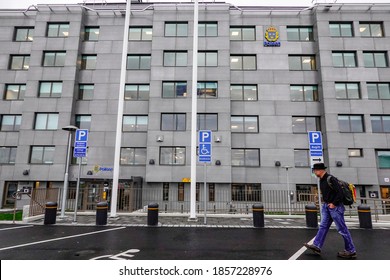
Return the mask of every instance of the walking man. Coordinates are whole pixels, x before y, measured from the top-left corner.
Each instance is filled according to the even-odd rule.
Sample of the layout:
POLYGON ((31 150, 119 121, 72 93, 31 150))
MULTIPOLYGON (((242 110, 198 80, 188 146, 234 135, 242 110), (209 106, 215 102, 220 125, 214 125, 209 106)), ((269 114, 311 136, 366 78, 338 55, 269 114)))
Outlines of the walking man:
POLYGON ((321 254, 321 250, 324 244, 326 236, 332 223, 334 221, 338 232, 344 239, 345 251, 338 252, 337 256, 346 259, 353 259, 357 256, 355 247, 353 243, 351 235, 345 223, 344 216, 345 208, 342 202, 343 196, 341 188, 336 178, 327 173, 325 163, 317 163, 313 165, 313 172, 320 180, 320 188, 322 195, 323 203, 321 207, 321 217, 322 217, 319 229, 314 240, 313 244, 309 244, 305 243, 304 246, 317 254, 321 254), (332 188, 328 183, 328 177, 331 176, 330 181, 332 188))

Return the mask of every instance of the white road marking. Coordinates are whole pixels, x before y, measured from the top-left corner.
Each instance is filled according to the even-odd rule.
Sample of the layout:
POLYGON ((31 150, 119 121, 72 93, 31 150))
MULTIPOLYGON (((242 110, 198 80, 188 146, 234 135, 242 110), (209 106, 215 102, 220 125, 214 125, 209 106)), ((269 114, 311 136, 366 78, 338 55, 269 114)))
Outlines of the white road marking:
POLYGON ((130 259, 135 256, 127 253, 137 253, 141 250, 137 249, 130 249, 126 251, 115 255, 106 255, 100 256, 90 259, 91 260, 97 260, 107 258, 115 260, 126 260, 130 259))
POLYGON ((8 247, 0 248, 0 251, 3 251, 11 249, 29 246, 39 244, 51 242, 68 239, 84 236, 102 233, 105 232, 123 229, 127 228, 125 227, 119 227, 117 228, 109 229, 98 231, 91 232, 80 234, 68 236, 57 238, 45 240, 29 243, 22 244, 8 247))
POLYGON ((28 225, 24 226, 12 227, 0 229, 0 231, 10 230, 24 228, 29 227, 33 227, 33 225, 28 225))
MULTIPOLYGON (((308 249, 304 246, 298 250, 295 254, 291 256, 288 260, 296 260, 308 249)), ((315 237, 309 241, 309 242, 307 243, 311 245, 313 242, 315 238, 315 237)))

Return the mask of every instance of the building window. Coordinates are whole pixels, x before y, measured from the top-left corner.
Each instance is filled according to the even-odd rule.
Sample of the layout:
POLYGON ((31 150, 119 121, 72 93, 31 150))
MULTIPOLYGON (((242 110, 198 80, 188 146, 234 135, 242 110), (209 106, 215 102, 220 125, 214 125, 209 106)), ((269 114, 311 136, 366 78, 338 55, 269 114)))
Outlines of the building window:
POLYGON ((359 24, 359 28, 360 34, 362 37, 383 37, 383 30, 382 23, 364 22, 360 22, 359 24))
POLYGON ((39 87, 39 92, 38 96, 41 97, 61 97, 62 91, 62 82, 40 82, 39 87))
POLYGON ((378 167, 382 169, 390 169, 390 151, 382 150, 378 150, 377 153, 378 163, 378 167))
POLYGON ((351 157, 363 157, 363 149, 350 148, 349 150, 348 148, 348 156, 351 157))
POLYGON ((66 52, 62 51, 50 52, 45 52, 47 51, 43 52, 43 66, 56 66, 56 67, 65 65, 65 62, 66 52))
POLYGON ((364 63, 365 67, 370 68, 378 67, 379 68, 388 67, 387 57, 387 53, 385 52, 363 52, 364 63))
POLYGON ((57 113, 36 113, 35 120, 35 125, 34 129, 39 130, 56 130, 58 127, 58 118, 59 114, 57 113))
POLYGON ((308 167, 310 166, 309 161, 309 150, 307 149, 294 149, 294 163, 295 167, 308 167))
POLYGON ((10 58, 10 62, 9 69, 12 70, 27 70, 29 69, 30 55, 11 55, 10 58))
POLYGON ((130 27, 129 30, 129 40, 132 41, 151 41, 152 39, 153 32, 152 31, 152 27, 147 26, 143 27, 130 27))
POLYGON ((149 55, 128 55, 127 58, 127 70, 146 70, 150 69, 151 65, 151 56, 149 55))
POLYGON ((360 88, 359 83, 346 83, 336 82, 335 84, 335 88, 336 98, 339 99, 360 99, 360 88))
POLYGON ((146 165, 146 148, 121 148, 121 152, 120 161, 121 165, 146 165))
POLYGON ((390 83, 367 83, 368 99, 390 99, 390 83))
POLYGON ((260 166, 260 150, 258 149, 250 149, 232 148, 231 152, 232 160, 231 165, 236 167, 241 166, 241 167, 245 166, 250 167, 256 167, 260 166))
POLYGON ((199 98, 216 98, 217 96, 218 87, 218 83, 216 82, 198 82, 197 85, 197 93, 199 98))
POLYGON ((76 115, 76 117, 75 126, 79 128, 80 129, 88 129, 88 131, 91 127, 91 115, 76 115))
POLYGON ((388 115, 371 115, 371 119, 372 131, 374 133, 389 133, 390 131, 390 116, 388 115))
POLYGON ((254 101, 258 100, 258 90, 257 85, 237 85, 231 84, 230 89, 231 100, 248 101, 254 101))
POLYGON ((47 30, 47 37, 68 37, 69 33, 69 23, 48 23, 47 30))
POLYGON ((218 114, 197 114, 197 126, 198 130, 206 130, 217 131, 218 129, 218 114))
POLYGON ((21 42, 29 42, 33 41, 34 31, 34 27, 17 27, 15 28, 14 41, 21 42))
POLYGON ((231 132, 234 133, 257 133, 259 132, 258 127, 258 116, 231 116, 231 132))
POLYGON ((1 119, 1 131, 19 131, 21 123, 22 116, 20 115, 3 115, 1 119))
POLYGON ((17 147, 0 147, 0 164, 15 164, 16 154, 17 151, 17 147))
POLYGON ((84 40, 87 41, 98 41, 99 37, 100 29, 97 25, 96 27, 85 27, 84 40))
POLYGON ((94 91, 94 84, 79 84, 79 89, 78 96, 79 100, 91 100, 93 99, 94 91))
POLYGON ((290 41, 312 41, 314 40, 313 33, 313 27, 309 26, 310 27, 294 26, 287 26, 287 40, 290 41))
POLYGON ((151 87, 147 84, 135 84, 131 85, 126 85, 125 87, 125 91, 124 96, 125 100, 149 100, 150 88, 151 87))
POLYGON ((315 56, 307 55, 302 56, 300 55, 289 55, 289 69, 291 70, 308 71, 312 70, 316 70, 316 63, 315 56))
POLYGON ((172 51, 164 51, 164 66, 171 66, 182 67, 187 66, 187 51, 178 51, 180 52, 172 51))
POLYGON ((30 159, 29 163, 34 164, 53 164, 54 160, 55 148, 54 146, 31 146, 31 150, 30 159))
POLYGON ((218 36, 218 23, 216 22, 199 22, 198 27, 198 36, 201 37, 214 37, 218 36))
POLYGON ((23 100, 25 94, 26 88, 26 84, 7 84, 5 87, 4 101, 5 100, 23 100))
POLYGON ((253 26, 239 27, 241 26, 236 27, 232 27, 234 26, 230 27, 230 40, 235 41, 254 41, 255 39, 255 27, 253 26))
POLYGON ((210 183, 208 184, 209 190, 209 199, 207 199, 211 202, 215 202, 215 185, 214 183, 210 183))
POLYGON ((291 101, 296 102, 303 101, 310 102, 314 101, 318 101, 318 86, 316 85, 290 85, 290 97, 291 101))
POLYGON ((160 147, 160 165, 185 165, 185 158, 186 148, 184 147, 160 147))
POLYGON ((198 66, 201 67, 213 67, 218 66, 218 52, 216 51, 199 51, 198 54, 198 66))
POLYGON ((178 183, 178 201, 184 201, 184 189, 185 191, 184 187, 184 183, 178 183))
POLYGON ((168 37, 187 37, 188 35, 188 30, 187 32, 188 26, 188 22, 166 22, 165 25, 165 36, 168 37))
POLYGON ((96 69, 96 67, 97 55, 82 55, 81 60, 81 70, 92 70, 96 69))
POLYGON ((185 131, 186 129, 186 114, 184 113, 162 113, 161 116, 161 130, 164 131, 185 131))
POLYGON ((163 201, 169 201, 169 183, 164 182, 163 185, 163 201))
POLYGON ((255 184, 241 184, 235 183, 231 185, 232 191, 231 189, 232 195, 231 200, 234 201, 253 201, 260 202, 262 198, 261 197, 261 184, 253 183, 255 184))
POLYGON ((333 64, 334 67, 357 67, 356 52, 332 52, 332 56, 333 64))
POLYGON ((163 88, 162 97, 165 98, 182 98, 187 96, 187 83, 185 82, 163 82, 163 88))
POLYGON ((364 132, 363 117, 364 116, 358 115, 338 115, 339 132, 343 132, 354 133, 364 132))
POLYGON ((353 27, 351 22, 331 22, 329 23, 330 35, 332 37, 353 37, 353 27))
POLYGON ((230 58, 230 69, 233 70, 257 70, 256 55, 231 55, 230 58))
POLYGON ((123 132, 143 132, 147 131, 148 123, 148 116, 142 115, 135 115, 131 116, 123 116, 123 132))
POLYGON ((297 116, 293 116, 292 119, 292 127, 293 133, 306 133, 310 131, 319 131, 321 130, 320 125, 320 118, 318 117, 313 117, 297 116))

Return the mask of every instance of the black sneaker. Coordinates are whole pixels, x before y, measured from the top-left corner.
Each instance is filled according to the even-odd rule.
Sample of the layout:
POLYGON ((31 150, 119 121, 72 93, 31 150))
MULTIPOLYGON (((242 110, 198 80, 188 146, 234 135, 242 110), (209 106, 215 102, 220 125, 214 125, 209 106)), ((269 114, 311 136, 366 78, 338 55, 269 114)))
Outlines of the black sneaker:
POLYGON ((320 255, 321 253, 321 249, 317 247, 314 245, 309 244, 307 243, 302 244, 308 249, 309 249, 316 254, 320 255))
POLYGON ((345 250, 344 251, 338 252, 337 257, 347 259, 355 259, 357 256, 356 252, 349 252, 345 250))

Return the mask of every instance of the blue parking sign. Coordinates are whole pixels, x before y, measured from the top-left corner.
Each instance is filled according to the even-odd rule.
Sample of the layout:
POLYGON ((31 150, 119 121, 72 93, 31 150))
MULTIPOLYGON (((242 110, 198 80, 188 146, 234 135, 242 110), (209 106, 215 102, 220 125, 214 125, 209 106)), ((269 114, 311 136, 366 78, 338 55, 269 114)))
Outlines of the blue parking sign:
POLYGON ((209 130, 200 130, 199 133, 199 141, 198 158, 199 162, 207 163, 211 163, 212 147, 211 141, 212 137, 212 132, 209 130))

